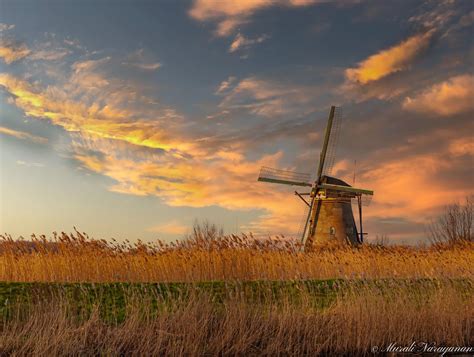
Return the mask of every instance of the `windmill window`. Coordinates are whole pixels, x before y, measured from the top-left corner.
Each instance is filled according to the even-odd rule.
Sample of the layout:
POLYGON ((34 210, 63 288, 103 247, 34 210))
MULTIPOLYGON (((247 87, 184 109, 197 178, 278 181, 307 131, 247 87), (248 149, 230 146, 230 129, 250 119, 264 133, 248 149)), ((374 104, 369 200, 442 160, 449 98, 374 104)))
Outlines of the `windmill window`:
POLYGON ((335 235, 336 231, 335 227, 331 226, 330 229, 330 233, 331 235, 335 235))

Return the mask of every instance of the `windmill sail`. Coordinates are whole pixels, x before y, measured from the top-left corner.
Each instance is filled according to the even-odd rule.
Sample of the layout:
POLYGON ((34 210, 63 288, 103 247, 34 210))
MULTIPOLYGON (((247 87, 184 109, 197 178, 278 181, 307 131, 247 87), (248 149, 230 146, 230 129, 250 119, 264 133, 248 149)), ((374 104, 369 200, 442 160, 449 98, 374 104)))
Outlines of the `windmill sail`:
POLYGON ((327 125, 326 127, 324 141, 322 149, 320 156, 320 159, 317 174, 317 182, 319 183, 321 179, 323 172, 329 141, 331 134, 332 127, 335 111, 335 106, 331 106, 330 112, 327 125))
POLYGON ((310 182, 310 175, 306 173, 302 173, 284 170, 276 169, 268 167, 262 167, 259 174, 258 181, 290 185, 295 186, 311 187, 312 185, 310 182))
POLYGON ((343 119, 343 115, 342 108, 338 107, 335 107, 334 117, 333 118, 331 130, 328 143, 327 148, 326 156, 322 173, 324 175, 330 176, 332 174, 332 170, 334 166, 341 129, 343 119))

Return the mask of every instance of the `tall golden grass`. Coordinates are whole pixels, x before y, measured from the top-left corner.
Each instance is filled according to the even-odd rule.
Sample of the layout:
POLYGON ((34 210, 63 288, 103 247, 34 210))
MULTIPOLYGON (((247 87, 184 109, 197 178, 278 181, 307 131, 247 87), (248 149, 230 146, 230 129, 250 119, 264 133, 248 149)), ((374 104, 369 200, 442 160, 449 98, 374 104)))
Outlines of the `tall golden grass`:
POLYGON ((384 278, 474 278, 474 242, 462 242, 421 247, 367 245, 357 248, 333 245, 322 247, 310 253, 303 253, 296 242, 284 238, 261 240, 255 239, 251 236, 209 236, 197 234, 183 241, 167 244, 158 241, 154 243, 107 242, 90 238, 85 234, 77 231, 70 234, 56 234, 51 238, 33 236, 30 241, 16 240, 7 235, 0 235, 0 281, 33 282, 151 282, 174 281, 188 282, 216 280, 267 280, 351 278, 373 279, 384 278))

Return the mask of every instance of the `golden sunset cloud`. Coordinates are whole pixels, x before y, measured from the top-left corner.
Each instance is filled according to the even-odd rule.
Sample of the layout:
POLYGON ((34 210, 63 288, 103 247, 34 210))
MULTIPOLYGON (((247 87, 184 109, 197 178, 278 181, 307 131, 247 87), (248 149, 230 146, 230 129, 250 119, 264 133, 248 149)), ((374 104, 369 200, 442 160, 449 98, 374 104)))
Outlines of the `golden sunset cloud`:
POLYGON ((474 75, 468 74, 453 77, 445 81, 433 85, 413 97, 406 97, 403 103, 403 108, 412 111, 434 113, 442 116, 446 116, 466 112, 474 113, 474 75))
POLYGON ((249 17, 258 11, 273 6, 299 7, 306 6, 319 2, 316 0, 249 0, 231 1, 209 0, 196 0, 188 13, 191 17, 199 21, 218 21, 218 26, 216 32, 217 36, 229 36, 239 26, 249 21, 249 17))
POLYGON ((0 36, 0 58, 2 58, 6 64, 10 64, 14 62, 24 58, 31 53, 30 49, 25 45, 20 43, 16 43, 7 39, 2 39, 0 36))
POLYGON ((396 72, 406 69, 415 58, 427 47, 434 33, 433 29, 428 32, 417 34, 394 46, 379 52, 371 56, 359 63, 357 67, 346 69, 345 73, 346 77, 349 82, 363 85, 380 79, 396 72))

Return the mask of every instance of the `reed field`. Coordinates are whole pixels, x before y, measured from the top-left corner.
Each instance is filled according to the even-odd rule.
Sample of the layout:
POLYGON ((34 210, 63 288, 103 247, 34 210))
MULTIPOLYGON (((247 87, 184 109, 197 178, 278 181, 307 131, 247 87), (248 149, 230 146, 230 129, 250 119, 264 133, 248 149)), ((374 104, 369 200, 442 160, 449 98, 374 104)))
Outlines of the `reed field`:
POLYGON ((133 243, 96 240, 80 232, 55 234, 50 238, 33 236, 30 240, 14 239, 6 234, 0 238, 0 355, 168 355, 172 356, 237 355, 370 355, 394 342, 408 346, 413 342, 447 346, 472 346, 474 317, 474 243, 468 241, 414 247, 367 244, 361 247, 333 245, 322 246, 304 253, 298 243, 286 238, 256 239, 251 236, 223 236, 215 231, 195 230, 194 234, 179 242, 133 243))
POLYGON ((284 238, 261 240, 246 236, 208 236, 197 234, 184 241, 169 244, 161 243, 110 243, 103 240, 95 240, 80 232, 68 234, 63 233, 48 240, 45 236, 34 237, 29 241, 15 240, 8 236, 0 236, 0 281, 31 282, 185 282, 221 280, 274 280, 335 279, 426 278, 474 278, 474 243, 441 244, 425 247, 366 245, 359 248, 336 245, 322 247, 313 252, 302 252, 298 243, 284 238))

